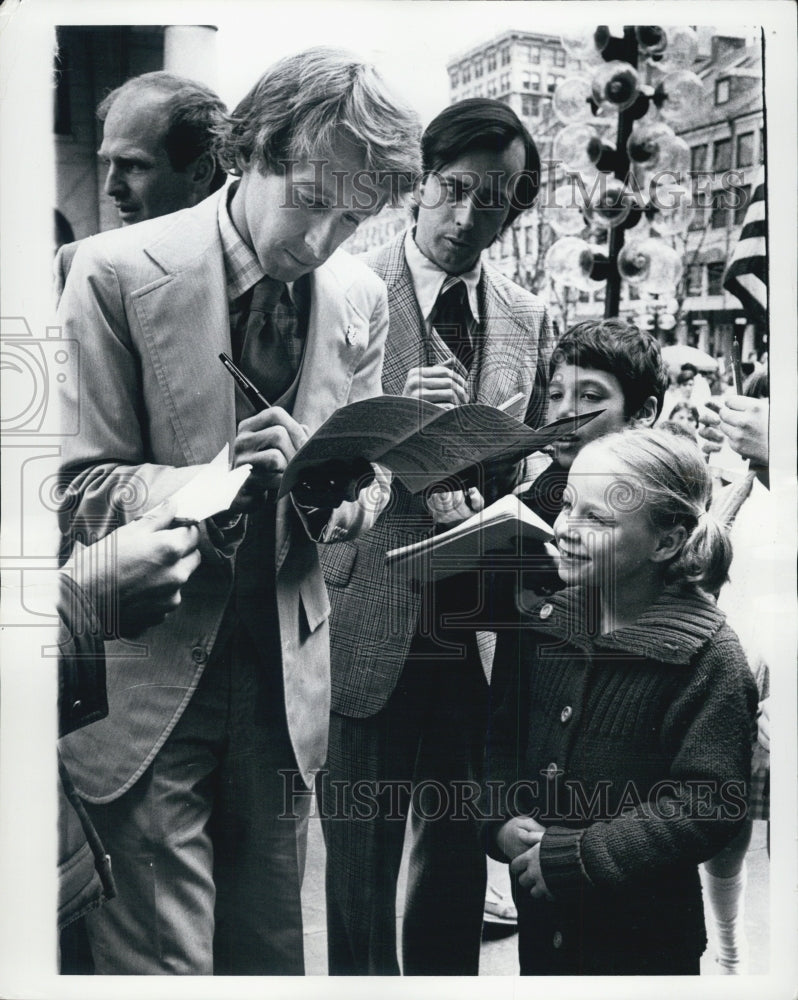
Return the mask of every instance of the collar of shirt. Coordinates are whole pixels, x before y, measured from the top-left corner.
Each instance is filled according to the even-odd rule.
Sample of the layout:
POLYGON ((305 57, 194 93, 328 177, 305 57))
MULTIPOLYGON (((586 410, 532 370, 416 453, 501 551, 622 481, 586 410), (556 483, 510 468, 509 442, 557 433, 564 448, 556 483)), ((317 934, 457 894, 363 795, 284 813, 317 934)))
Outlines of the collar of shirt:
MULTIPOLYGON (((226 280, 227 301, 232 302, 243 294, 266 275, 254 252, 243 240, 234 226, 229 209, 230 202, 238 186, 238 181, 233 181, 219 200, 218 221, 226 280)), ((294 282, 289 282, 287 286, 292 301, 296 305, 294 293, 294 282)))
MULTIPOLYGON (((426 257, 420 250, 415 242, 414 235, 415 229, 408 229, 405 239, 405 257, 413 282, 419 307, 428 329, 432 312, 443 284, 449 275, 426 257)), ((479 313, 477 289, 481 275, 482 265, 479 259, 473 269, 456 276, 464 282, 467 290, 469 306, 474 320, 479 322, 479 313)))

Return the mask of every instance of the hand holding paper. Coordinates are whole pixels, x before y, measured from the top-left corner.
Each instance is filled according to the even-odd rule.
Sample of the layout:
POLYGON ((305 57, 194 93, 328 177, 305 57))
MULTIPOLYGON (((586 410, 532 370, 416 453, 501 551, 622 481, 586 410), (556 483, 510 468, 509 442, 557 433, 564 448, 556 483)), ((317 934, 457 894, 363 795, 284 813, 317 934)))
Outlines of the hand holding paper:
POLYGON ((251 466, 244 464, 233 470, 229 470, 229 446, 225 445, 218 455, 170 498, 174 519, 178 521, 199 522, 222 511, 228 510, 250 474, 251 466))

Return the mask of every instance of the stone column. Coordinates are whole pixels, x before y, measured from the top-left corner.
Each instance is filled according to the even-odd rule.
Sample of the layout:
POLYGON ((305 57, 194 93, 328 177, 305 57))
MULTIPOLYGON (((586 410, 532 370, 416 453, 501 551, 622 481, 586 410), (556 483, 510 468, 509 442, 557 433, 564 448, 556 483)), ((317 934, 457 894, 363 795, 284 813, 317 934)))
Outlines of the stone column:
POLYGON ((217 86, 216 27, 204 25, 173 25, 165 27, 164 38, 164 70, 194 79, 216 90, 217 86))

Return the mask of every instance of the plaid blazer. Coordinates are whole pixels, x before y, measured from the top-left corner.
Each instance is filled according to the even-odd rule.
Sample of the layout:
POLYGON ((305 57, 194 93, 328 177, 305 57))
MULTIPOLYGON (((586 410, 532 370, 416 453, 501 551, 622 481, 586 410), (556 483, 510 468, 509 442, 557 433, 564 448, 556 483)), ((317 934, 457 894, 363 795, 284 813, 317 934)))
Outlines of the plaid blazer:
MULTIPOLYGON (((387 573, 384 563, 384 552, 427 536, 434 525, 422 499, 410 495, 400 484, 394 481, 391 502, 372 529, 357 540, 324 547, 320 558, 332 605, 331 632, 332 710, 351 717, 367 717, 381 710, 392 692, 404 665, 421 610, 421 593, 387 573)), ((553 346, 552 331, 544 303, 484 263, 479 287, 480 320, 476 355, 468 377, 469 399, 496 406, 521 391, 527 400, 527 422, 536 427, 544 421, 546 397, 545 373, 553 346)), ((389 329, 383 368, 383 392, 401 395, 409 368, 444 360, 451 354, 436 332, 428 339, 404 255, 404 233, 362 258, 384 281, 388 291, 389 329)))

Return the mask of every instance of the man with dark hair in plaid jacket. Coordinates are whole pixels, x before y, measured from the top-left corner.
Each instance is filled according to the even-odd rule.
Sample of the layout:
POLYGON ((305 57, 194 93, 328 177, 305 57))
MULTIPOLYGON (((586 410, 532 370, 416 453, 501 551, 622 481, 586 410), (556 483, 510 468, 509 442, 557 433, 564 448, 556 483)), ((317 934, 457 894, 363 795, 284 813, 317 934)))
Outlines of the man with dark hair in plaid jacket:
MULTIPOLYGON (((321 555, 331 600, 332 708, 328 763, 318 784, 327 849, 327 909, 330 974, 398 974, 396 939, 396 887, 408 814, 414 831, 403 931, 403 972, 416 975, 477 974, 486 879, 485 855, 461 791, 479 774, 486 720, 487 684, 473 632, 446 625, 446 616, 470 606, 458 579, 453 586, 427 586, 418 591, 386 574, 384 552, 432 533, 436 522, 457 519, 515 486, 518 469, 502 469, 488 494, 454 492, 426 503, 395 482, 392 503, 369 533, 321 555)), ((423 175, 415 191, 415 226, 364 258, 387 285, 390 319, 383 374, 384 392, 412 396, 447 407, 475 401, 497 406, 521 393, 528 423, 539 427, 546 411, 545 375, 552 346, 549 320, 543 303, 481 261, 481 255, 537 197, 540 163, 533 140, 512 110, 498 101, 473 99, 449 107, 428 126, 422 140, 423 175)))

